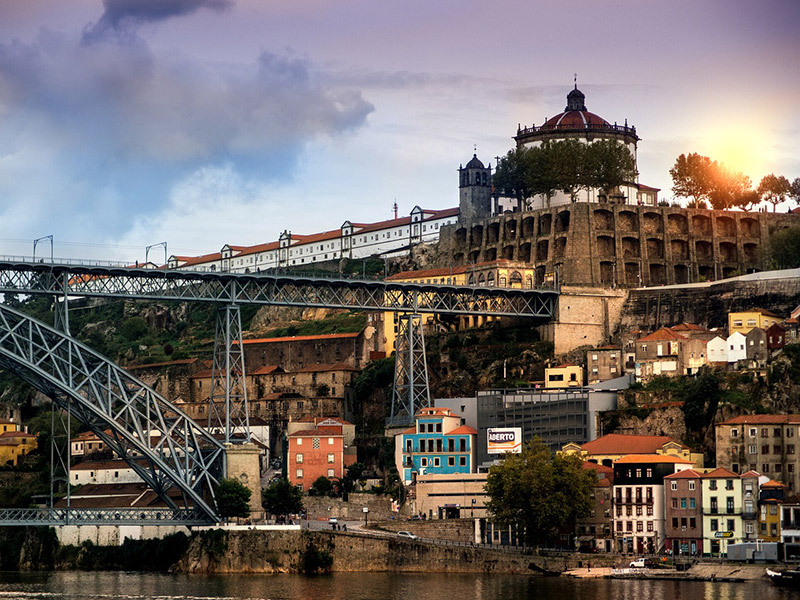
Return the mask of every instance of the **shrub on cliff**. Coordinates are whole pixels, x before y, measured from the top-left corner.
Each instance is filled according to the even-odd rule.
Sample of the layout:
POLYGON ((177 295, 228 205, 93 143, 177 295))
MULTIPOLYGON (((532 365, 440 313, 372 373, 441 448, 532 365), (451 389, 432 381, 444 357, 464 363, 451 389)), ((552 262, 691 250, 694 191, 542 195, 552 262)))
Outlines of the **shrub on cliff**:
POLYGON ((237 480, 228 478, 221 481, 215 491, 216 500, 219 513, 222 518, 240 517, 245 518, 250 515, 249 501, 251 496, 251 491, 237 480))

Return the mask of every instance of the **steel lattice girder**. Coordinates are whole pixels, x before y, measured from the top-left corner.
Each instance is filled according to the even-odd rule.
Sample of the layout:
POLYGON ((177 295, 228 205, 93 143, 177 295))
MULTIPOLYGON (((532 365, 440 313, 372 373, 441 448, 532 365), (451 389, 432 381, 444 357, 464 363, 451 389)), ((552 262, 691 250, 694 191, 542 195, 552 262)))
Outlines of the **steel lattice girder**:
POLYGON ((194 508, 206 513, 212 519, 216 518, 214 509, 205 502, 203 491, 213 493, 224 452, 221 444, 180 410, 130 374, 73 338, 4 305, 0 305, 0 365, 14 373, 86 424, 118 455, 126 461, 158 495, 174 508, 194 508), (184 507, 180 507, 167 493, 172 487, 180 490, 184 507))
POLYGON ((0 292, 35 294, 64 295, 64 275, 69 276, 68 295, 75 296, 234 303, 248 303, 287 306, 366 309, 384 311, 552 318, 558 292, 552 289, 519 289, 314 278, 266 274, 203 273, 178 270, 96 267, 0 262, 0 292))
POLYGON ((12 508, 10 509, 0 509, 0 526, 73 525, 201 525, 212 522, 207 514, 197 510, 169 509, 139 509, 131 508, 109 509, 84 509, 80 508, 60 509, 12 508))

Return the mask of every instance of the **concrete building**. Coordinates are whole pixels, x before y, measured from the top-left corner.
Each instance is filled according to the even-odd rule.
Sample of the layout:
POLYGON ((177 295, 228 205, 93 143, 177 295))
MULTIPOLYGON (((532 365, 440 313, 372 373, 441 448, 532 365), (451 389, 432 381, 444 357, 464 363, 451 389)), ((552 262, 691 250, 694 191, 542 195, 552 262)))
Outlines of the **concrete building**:
POLYGON ((597 475, 597 480, 590 493, 591 509, 587 516, 577 519, 576 526, 576 532, 579 550, 591 552, 613 552, 613 469, 596 463, 585 461, 582 468, 594 471, 597 475))
POLYGON ((702 481, 703 489, 703 554, 709 556, 722 556, 727 555, 727 545, 742 542, 744 535, 742 517, 742 481, 739 475, 723 468, 718 468, 703 475, 702 481))
POLYGON ((767 341, 767 346, 768 350, 777 350, 783 348, 786 343, 786 331, 782 325, 777 324, 773 324, 766 329, 767 341))
POLYGON ((622 350, 616 346, 604 346, 602 347, 593 349, 586 351, 586 358, 587 382, 590 384, 614 379, 625 373, 625 367, 622 350))
POLYGON ((690 461, 694 468, 703 468, 703 453, 692 453, 689 447, 667 436, 616 434, 608 434, 591 441, 581 444, 573 442, 564 445, 560 450, 565 454, 574 454, 586 461, 612 467, 615 462, 623 456, 636 455, 658 455, 675 457, 690 461))
POLYGON ((523 431, 523 444, 537 436, 550 446, 551 450, 556 451, 569 442, 583 443, 595 438, 597 429, 597 413, 617 409, 617 390, 628 388, 630 380, 627 376, 581 388, 554 390, 493 390, 479 391, 477 397, 478 428, 478 460, 480 465, 493 459, 487 452, 487 436, 489 428, 521 427, 523 431))
POLYGON ((696 556, 702 554, 703 550, 702 509, 702 473, 694 469, 687 469, 679 472, 670 474, 664 477, 665 505, 666 549, 670 551, 675 555, 688 556, 696 556))
POLYGON ((412 501, 412 513, 417 514, 424 514, 428 519, 461 518, 484 518, 488 516, 486 504, 489 498, 485 490, 487 473, 428 473, 416 476, 415 497, 412 501))
POLYGON ((716 425, 716 464, 735 473, 741 473, 752 470, 786 485, 790 494, 798 489, 798 473, 800 469, 798 462, 798 431, 800 431, 800 415, 743 415, 716 425))
POLYGON ((676 333, 672 329, 664 327, 636 341, 636 375, 637 381, 647 381, 656 376, 672 376, 691 375, 695 373, 706 364, 706 341, 702 339, 690 339, 676 333))
POLYGON ((566 388, 579 388, 583 387, 583 368, 577 365, 565 363, 554 367, 549 367, 545 369, 545 388, 549 389, 566 388))
POLYGON ((691 468, 691 461, 673 456, 636 454, 621 457, 613 464, 614 474, 614 533, 617 552, 639 554, 659 552, 665 543, 666 535, 664 499, 664 478, 670 474, 691 468))
POLYGON ((121 459, 114 460, 84 461, 70 467, 70 481, 72 485, 85 485, 96 484, 100 485, 115 484, 144 483, 142 479, 131 466, 121 459))
POLYGON ((13 424, 6 423, 6 430, 0 433, 0 465, 5 466, 17 466, 21 458, 37 448, 37 439, 35 435, 16 429, 12 429, 13 424))
POLYGON ((727 357, 728 363, 734 364, 747 359, 746 342, 746 336, 740 332, 737 331, 729 335, 727 339, 727 357))
POLYGON ((732 312, 728 314, 728 330, 730 334, 737 332, 746 335, 751 329, 756 328, 766 329, 772 325, 780 323, 783 319, 779 316, 766 309, 758 308, 747 311, 737 312, 732 312))
POLYGON ((759 512, 758 523, 759 539, 770 542, 781 542, 781 504, 786 498, 786 486, 778 482, 772 480, 768 480, 760 484, 759 512))
POLYGON ((764 366, 768 357, 767 340, 767 335, 765 330, 760 328, 753 328, 745 335, 746 351, 746 355, 749 367, 754 368, 764 366))
POLYGON ((395 458, 398 471, 404 484, 411 485, 418 476, 428 474, 441 474, 450 475, 476 472, 476 429, 461 424, 459 415, 445 408, 422 408, 415 416, 415 426, 395 436, 395 458))
POLYGON ((747 471, 741 475, 742 505, 743 540, 748 541, 758 539, 759 531, 758 519, 759 517, 758 507, 760 499, 760 474, 755 471, 747 471))
POLYGON ((728 343, 727 338, 716 336, 707 342, 707 359, 709 364, 725 364, 727 367, 728 359, 727 347, 728 343))

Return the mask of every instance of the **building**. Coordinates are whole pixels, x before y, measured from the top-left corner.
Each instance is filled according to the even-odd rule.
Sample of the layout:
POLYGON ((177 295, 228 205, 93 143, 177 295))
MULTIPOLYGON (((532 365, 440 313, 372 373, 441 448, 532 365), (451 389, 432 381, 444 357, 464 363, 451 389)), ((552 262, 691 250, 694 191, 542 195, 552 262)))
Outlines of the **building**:
POLYGON ((740 332, 737 331, 730 334, 727 339, 727 357, 728 363, 734 364, 747 359, 746 340, 746 336, 740 332))
POLYGON ((591 509, 587 516, 577 519, 576 526, 576 532, 579 550, 591 552, 613 552, 613 469, 596 463, 584 461, 582 468, 592 470, 597 474, 597 480, 590 493, 591 509))
POLYGON ((702 481, 703 489, 703 555, 718 556, 727 555, 727 544, 741 543, 744 536, 742 517, 742 481, 739 475, 727 469, 719 468, 703 475, 702 481))
POLYGON ((35 435, 13 428, 17 424, 11 423, 3 423, 6 430, 0 433, 0 465, 5 466, 17 466, 21 458, 37 448, 37 439, 35 435))
POLYGON ((455 223, 458 218, 458 208, 439 210, 424 209, 415 205, 409 216, 373 223, 358 223, 346 220, 339 229, 306 235, 283 231, 278 240, 251 246, 224 245, 220 251, 195 257, 172 255, 168 260, 168 268, 196 271, 248 273, 268 272, 277 269, 289 267, 313 267, 321 263, 345 259, 360 259, 372 256, 398 256, 407 254, 411 247, 419 244, 437 242, 441 226, 455 223))
POLYGON ((773 324, 766 329, 767 345, 768 350, 775 350, 783 348, 786 343, 786 331, 782 325, 777 324, 773 324))
POLYGON ((665 504, 666 549, 674 555, 691 556, 701 555, 703 551, 702 512, 702 473, 694 469, 687 469, 664 476, 665 504))
POLYGON ((578 388, 583 387, 583 367, 569 363, 565 363, 554 367, 549 367, 545 369, 545 387, 549 389, 560 388, 578 388))
POLYGON ((487 453, 487 437, 489 428, 520 427, 523 431, 523 444, 537 436, 541 439, 555 452, 569 442, 583 443, 595 438, 597 429, 597 413, 617 409, 617 390, 626 389, 631 381, 627 376, 581 388, 564 388, 556 390, 534 389, 493 390, 478 391, 477 398, 478 462, 482 464, 495 458, 487 453))
POLYGON ((611 345, 593 349, 587 351, 586 358, 587 382, 590 384, 614 379, 625 373, 625 368, 622 351, 619 347, 611 345))
POLYGON ((660 376, 677 376, 694 374, 707 363, 706 356, 706 340, 700 339, 690 339, 673 331, 672 329, 664 327, 636 341, 636 377, 638 381, 647 381, 653 377, 660 376))
POLYGON ((103 454, 107 452, 107 447, 104 441, 92 431, 88 431, 79 434, 70 440, 70 451, 71 457, 80 459, 89 458, 93 455, 103 454))
POLYGON ((13 420, 5 419, 0 419, 0 434, 5 433, 9 431, 20 431, 20 425, 13 420))
POLYGON ((786 485, 790 494, 798 489, 798 432, 800 428, 800 415, 742 415, 716 425, 716 464, 735 473, 741 473, 752 470, 786 485))
POLYGON ((657 455, 670 456, 683 459, 691 462, 695 468, 703 468, 703 454, 692 453, 689 447, 667 436, 615 434, 608 434, 591 441, 581 444, 572 442, 562 446, 561 451, 566 454, 575 454, 586 461, 603 465, 609 467, 613 467, 614 462, 624 456, 633 455, 657 455))
POLYGON ((759 512, 758 523, 759 539, 770 542, 781 542, 781 503, 786 499, 786 486, 778 482, 768 480, 760 484, 759 512))
POLYGON ((727 338, 716 336, 707 342, 707 359, 709 364, 727 365, 728 361, 728 355, 727 350, 728 342, 727 338))
POLYGON ((476 471, 476 429, 461 424, 459 415, 446 408, 423 408, 416 413, 414 426, 395 436, 395 458, 398 471, 404 484, 408 485, 414 482, 417 476, 427 474, 453 474, 472 473, 476 471))
POLYGON ((755 471, 748 471, 740 475, 741 480, 742 502, 742 515, 743 541, 747 542, 758 539, 759 531, 759 514, 758 509, 760 498, 760 474, 755 471))
POLYGON ((287 434, 288 444, 286 469, 289 481, 307 492, 318 478, 339 479, 344 477, 346 468, 355 462, 356 457, 354 453, 345 454, 345 443, 344 422, 332 419, 320 421, 307 429, 303 429, 287 434))
POLYGON ((692 467, 692 462, 675 456, 648 454, 634 454, 621 457, 613 463, 614 477, 614 532, 617 551, 622 553, 649 554, 659 552, 666 541, 664 478, 669 475, 692 467))
MULTIPOLYGON (((587 144, 600 140, 616 141, 626 146, 636 162, 638 138, 636 128, 628 125, 626 120, 624 125, 611 124, 597 115, 588 111, 585 104, 585 95, 576 87, 567 94, 567 104, 563 112, 548 119, 540 126, 520 127, 514 139, 518 148, 540 146, 544 143, 575 139, 587 144)), ((656 206, 658 189, 643 185, 636 182, 625 182, 607 198, 604 191, 599 189, 583 189, 577 192, 575 198, 561 191, 549 198, 539 195, 530 200, 530 208, 538 208, 563 205, 572 202, 602 202, 606 203, 656 206)))
POLYGON ((762 366, 766 363, 768 357, 767 340, 767 335, 765 330, 760 328, 753 328, 745 336, 747 364, 752 368, 756 368, 762 366))
POLYGON ((128 463, 120 459, 112 460, 86 460, 70 467, 70 481, 72 485, 92 485, 143 483, 143 480, 128 463))
POLYGON ((488 513, 486 504, 489 498, 485 490, 485 486, 488 473, 429 473, 417 476, 413 499, 411 500, 413 513, 424 515, 429 519, 460 518, 486 518, 488 513))
POLYGON ((728 316, 728 330, 730 334, 737 332, 746 335, 751 329, 756 328, 766 329, 772 325, 781 323, 783 319, 779 316, 765 309, 760 308, 756 308, 749 311, 737 312, 731 312, 728 316))

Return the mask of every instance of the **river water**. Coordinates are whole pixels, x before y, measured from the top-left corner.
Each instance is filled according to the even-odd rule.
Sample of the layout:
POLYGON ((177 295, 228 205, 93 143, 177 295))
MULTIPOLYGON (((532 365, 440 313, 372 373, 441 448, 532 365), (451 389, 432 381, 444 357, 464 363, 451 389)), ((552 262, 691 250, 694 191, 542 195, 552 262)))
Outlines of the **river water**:
POLYGON ((276 575, 233 575, 213 576, 150 574, 115 572, 58 572, 45 574, 0 573, 0 600, 322 600, 631 600, 770 600, 800 598, 800 592, 775 588, 769 582, 719 583, 665 581, 546 578, 526 576, 455 574, 342 573, 324 576, 276 575))

